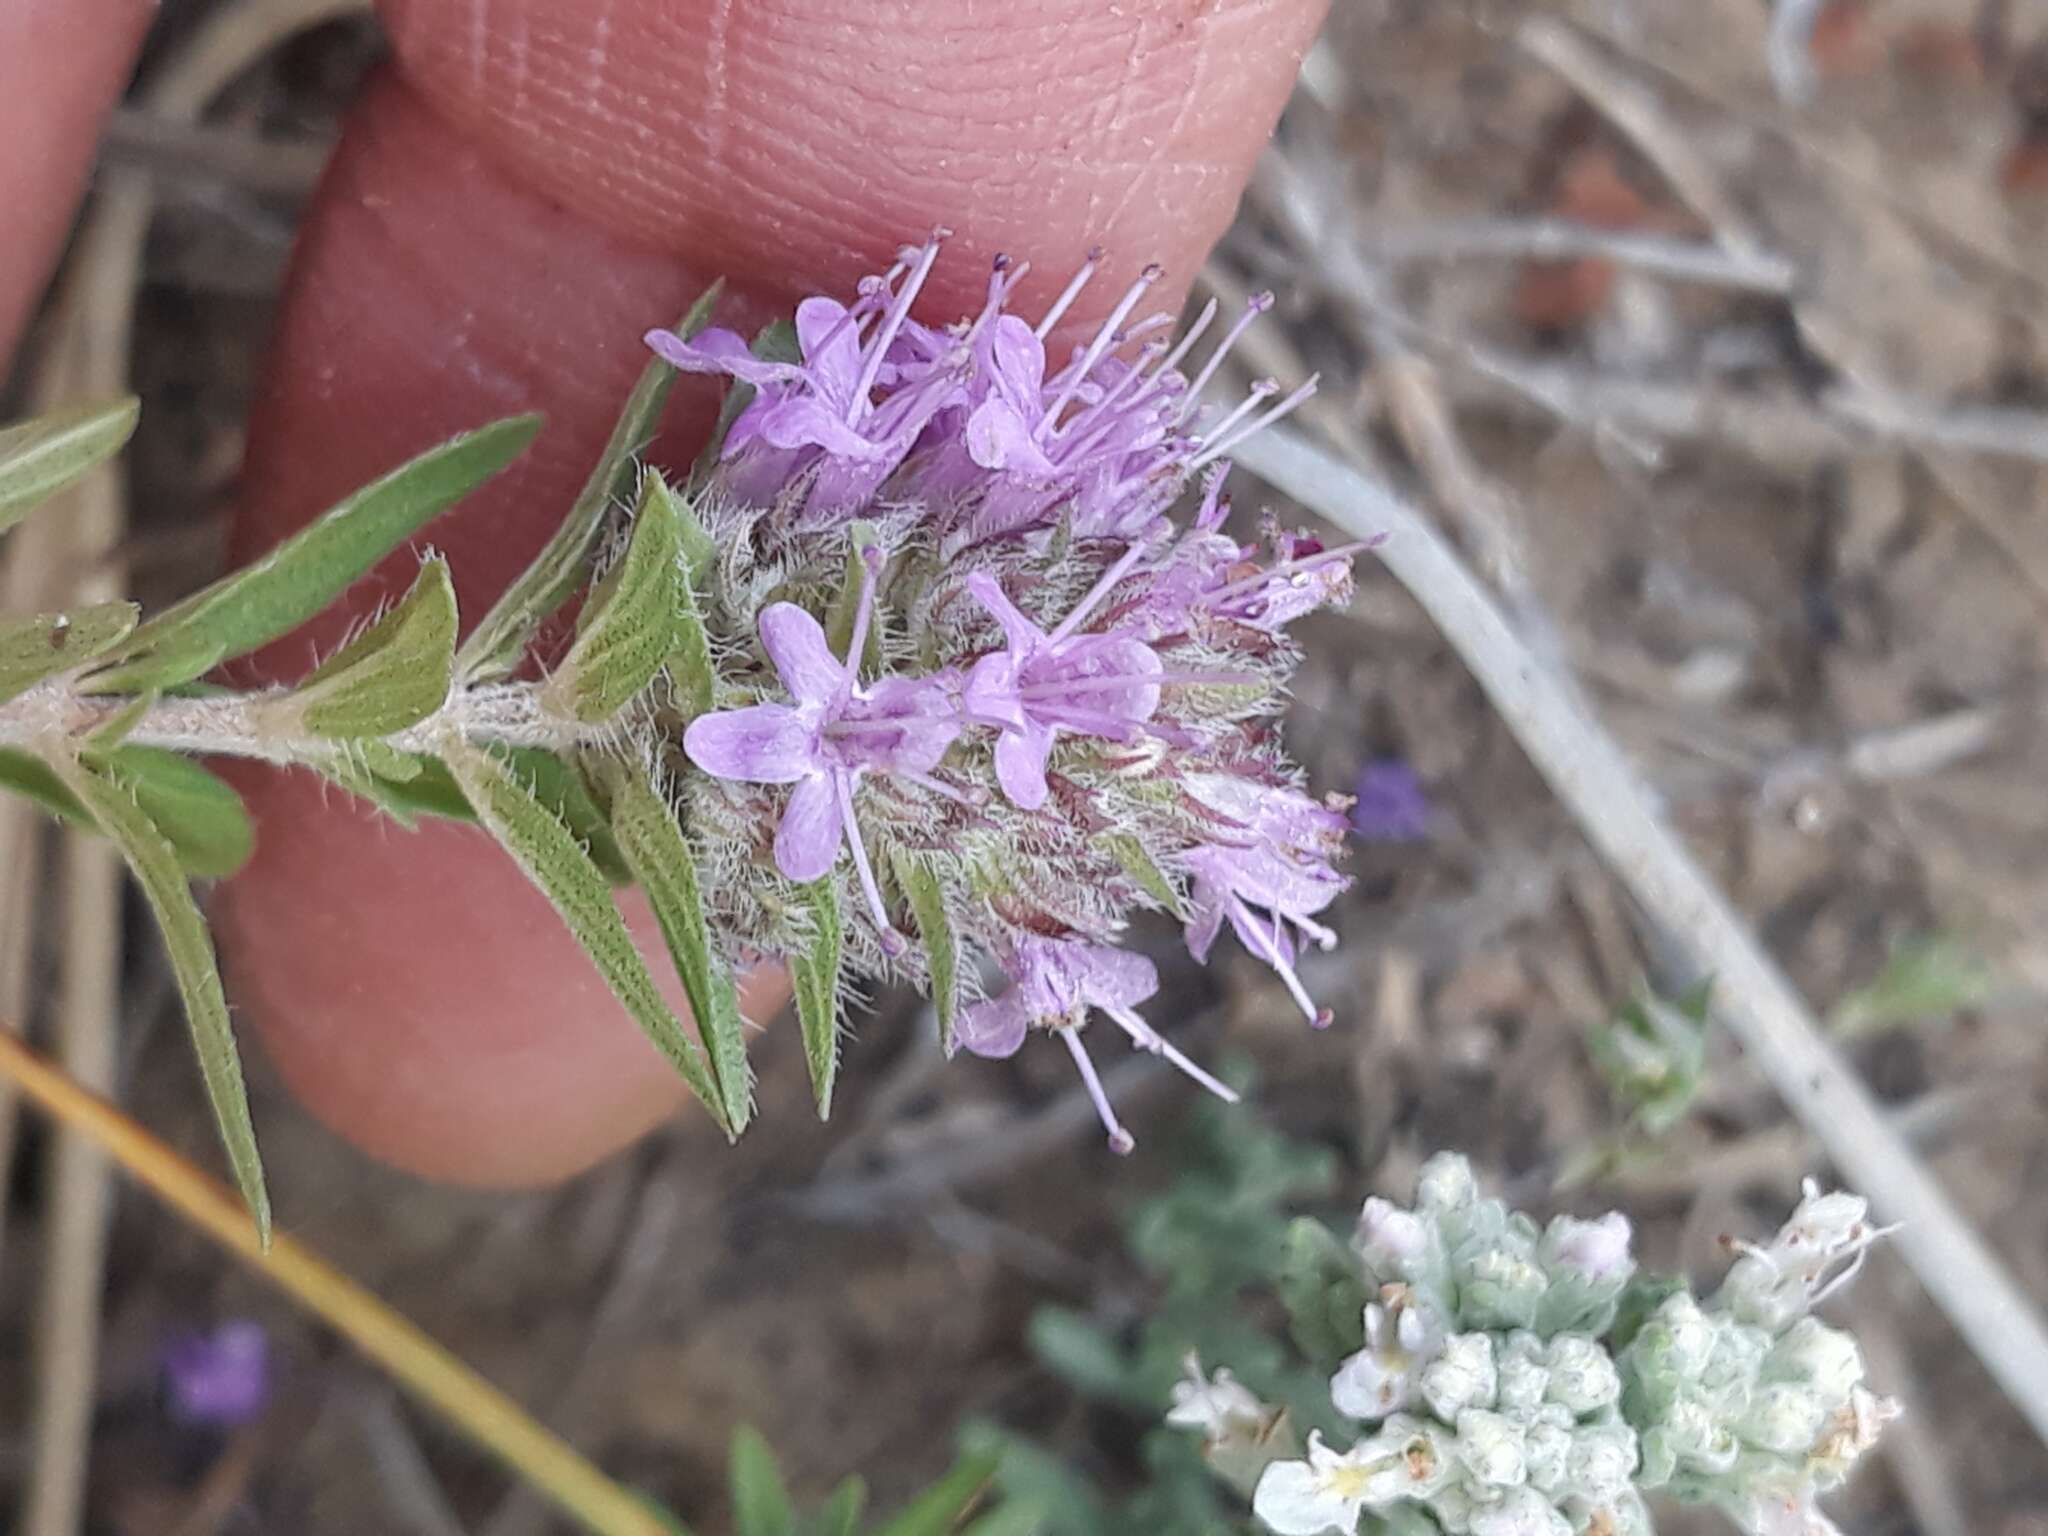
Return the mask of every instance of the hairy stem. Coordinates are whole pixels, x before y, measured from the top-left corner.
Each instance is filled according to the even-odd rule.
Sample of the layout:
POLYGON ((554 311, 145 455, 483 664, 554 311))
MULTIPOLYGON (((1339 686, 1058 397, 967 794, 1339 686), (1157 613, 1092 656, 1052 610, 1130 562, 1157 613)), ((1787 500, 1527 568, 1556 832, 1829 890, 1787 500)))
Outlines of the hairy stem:
MULTIPOLYGON (((242 757, 281 764, 331 761, 346 743, 303 730, 280 705, 290 694, 282 689, 229 695, 155 700, 121 737, 124 742, 192 754, 242 757)), ((433 754, 450 736, 472 743, 565 750, 592 737, 595 728, 546 714, 541 708, 539 685, 514 682, 456 691, 435 714, 379 741, 401 752, 433 754)), ((133 699, 79 694, 61 680, 44 683, 0 706, 0 746, 39 753, 60 740, 84 737, 129 709, 133 699)))

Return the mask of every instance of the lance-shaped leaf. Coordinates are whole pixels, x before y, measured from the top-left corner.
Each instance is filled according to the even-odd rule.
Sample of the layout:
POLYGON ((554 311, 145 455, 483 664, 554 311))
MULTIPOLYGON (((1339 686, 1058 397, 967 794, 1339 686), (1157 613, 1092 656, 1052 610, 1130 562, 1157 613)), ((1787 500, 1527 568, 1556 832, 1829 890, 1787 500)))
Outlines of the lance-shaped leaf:
POLYGON ((253 851, 254 831, 242 800, 233 788, 201 764, 172 751, 129 745, 104 756, 87 754, 90 764, 114 775, 128 789, 143 813, 171 844, 183 869, 194 878, 223 878, 239 870, 253 851))
POLYGON ((860 1517, 866 1502, 867 1490, 863 1480, 856 1475, 847 1477, 837 1486, 824 1505, 806 1521, 802 1528, 804 1536, 858 1536, 860 1517))
POLYGON ((691 507, 656 477, 653 493, 672 501, 677 524, 683 573, 677 587, 672 651, 665 661, 674 705, 684 724, 711 708, 716 675, 698 594, 708 579, 716 554, 715 544, 691 507))
POLYGON ((971 1450, 964 1452, 942 1479, 917 1498, 874 1536, 951 1536, 987 1493, 1002 1460, 995 1452, 971 1450))
MULTIPOLYGON (((456 672, 466 684, 509 677, 518 666, 536 630, 589 580, 591 555, 612 505, 633 494, 635 459, 653 437, 678 371, 656 356, 643 370, 581 492, 541 553, 509 587, 459 649, 456 672)), ((686 339, 697 334, 708 322, 723 285, 721 280, 702 293, 675 329, 686 339)))
POLYGON ((541 708, 550 715, 591 724, 610 719, 647 688, 675 648, 683 584, 677 504, 656 472, 645 476, 627 547, 617 565, 597 584, 583 610, 576 639, 567 657, 542 689, 541 708))
POLYGON ((373 738, 400 731, 434 714, 446 701, 450 689, 457 620, 456 600, 446 560, 438 556, 426 560, 407 595, 309 676, 286 698, 267 705, 311 734, 334 738, 373 738))
POLYGON ((726 1118, 702 1050, 663 1001, 614 903, 610 884, 581 841, 513 766, 492 751, 452 739, 443 747, 442 758, 480 821, 502 843, 552 905, 626 1010, 724 1127, 726 1118))
MULTIPOLYGON (((225 877, 245 863, 253 846, 253 831, 239 797, 227 784, 193 761, 158 749, 127 747, 112 753, 107 762, 124 777, 141 809, 170 842, 179 863, 188 875, 202 878, 225 877)), ((88 830, 100 830, 97 820, 49 764, 39 757, 0 748, 0 788, 18 793, 68 822, 88 830)))
POLYGON ((133 603, 111 602, 65 612, 0 622, 0 703, 9 700, 46 678, 86 664, 134 630, 140 611, 133 603))
POLYGON ((119 763, 97 765, 74 759, 59 769, 63 781, 122 852, 158 922, 183 1003, 212 1109, 234 1175, 264 1243, 268 1244, 271 1213, 244 1082, 213 947, 202 916, 172 846, 136 797, 137 783, 119 763))
POLYGON ((48 497, 123 448, 136 426, 140 407, 134 396, 110 403, 64 408, 0 430, 0 532, 12 527, 48 497))
POLYGON ((838 984, 844 928, 834 884, 829 875, 799 888, 812 922, 812 939, 805 949, 788 960, 805 1053, 820 1118, 828 1119, 838 1064, 838 984))
POLYGON ((179 685, 289 632, 318 613, 421 528, 517 458, 538 431, 541 418, 531 415, 508 419, 443 443, 347 498, 265 556, 142 624, 114 654, 118 663, 87 681, 92 690, 114 692, 179 685))
POLYGON ((932 1000, 938 1017, 943 1054, 949 1058, 955 1053, 957 1013, 959 997, 958 948, 955 932, 946 910, 941 883, 931 865, 901 849, 891 851, 891 869, 911 908, 930 974, 932 1000))
POLYGON ((1114 833, 1102 838, 1102 845, 1141 889, 1164 909, 1177 918, 1185 918, 1184 904, 1172 881, 1151 857, 1139 839, 1128 834, 1114 833))
POLYGON ((611 759, 600 766, 600 788, 611 802, 610 827, 627 866, 649 900, 690 1003, 709 1057, 731 1133, 737 1136, 752 1116, 751 1086, 743 1019, 735 980, 716 950, 708 928, 693 853, 670 805, 636 765, 611 759))
POLYGON ((789 1495, 772 1450, 756 1430, 743 1426, 733 1434, 729 1457, 729 1476, 734 1536, 795 1536, 795 1517, 789 1495))

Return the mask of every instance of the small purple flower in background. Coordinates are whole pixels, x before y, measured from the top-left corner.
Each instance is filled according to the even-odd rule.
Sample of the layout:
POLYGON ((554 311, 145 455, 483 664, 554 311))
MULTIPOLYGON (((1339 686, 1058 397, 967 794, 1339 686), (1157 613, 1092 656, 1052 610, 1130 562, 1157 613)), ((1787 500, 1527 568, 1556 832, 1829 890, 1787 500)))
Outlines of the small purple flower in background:
POLYGON ((1413 843, 1427 838, 1432 809, 1413 768, 1402 758, 1381 758, 1368 763, 1359 772, 1355 782, 1351 824, 1353 832, 1364 841, 1379 843, 1413 843))
POLYGON ((1140 313, 1161 273, 1145 269, 1086 340, 1056 361, 1047 343, 1102 264, 1096 252, 1035 321, 1007 311, 1027 268, 998 257, 980 311, 942 327, 909 315, 940 254, 937 236, 860 285, 850 304, 813 296, 796 311, 797 362, 755 355, 729 330, 648 339, 676 367, 727 376, 755 391, 733 417, 716 466, 690 489, 689 506, 719 558, 701 605, 719 707, 682 724, 676 809, 699 855, 707 918, 735 967, 807 952, 822 938, 858 980, 886 977, 959 993, 962 952, 993 958, 1010 982, 993 1001, 943 997, 960 1043, 979 1055, 1008 1056, 1036 1029, 1060 1036, 1119 1150, 1130 1148, 1081 1040, 1091 1011, 1226 1098, 1231 1091, 1168 1044, 1134 1010, 1159 987, 1152 962, 1116 947, 1138 909, 1179 913, 1193 954, 1205 959, 1226 922, 1321 1025, 1294 963, 1299 945, 1336 942, 1318 917, 1340 894, 1343 816, 1299 791, 1273 725, 1299 654, 1286 633, 1296 618, 1349 597, 1353 552, 1270 526, 1256 545, 1226 533, 1225 453, 1309 395, 1261 381, 1228 409, 1205 415, 1201 394, 1271 297, 1257 297, 1197 366, 1187 362, 1218 316, 1212 303, 1176 342, 1170 316, 1140 313), (853 639, 833 655, 824 623, 857 542, 862 560, 853 639), (1178 519, 1175 504, 1200 480, 1200 503, 1178 519))
POLYGON ((230 1320, 207 1332, 188 1332, 173 1339, 163 1351, 162 1362, 169 1411, 178 1422, 195 1427, 236 1428, 260 1416, 271 1392, 270 1345, 262 1325, 250 1320, 230 1320))
POLYGON ((1156 969, 1147 958, 1111 947, 1073 941, 1020 937, 1004 966, 1012 985, 998 997, 963 1010, 958 1043, 976 1055, 1000 1059, 1016 1053, 1033 1024, 1059 1034, 1074 1060, 1115 1151, 1125 1155, 1136 1143, 1117 1118, 1079 1035, 1089 1009, 1100 1011, 1122 1027, 1135 1047, 1161 1056, 1223 1100, 1235 1103, 1239 1095, 1170 1045, 1135 1010, 1135 1005, 1152 997, 1159 987, 1156 969))

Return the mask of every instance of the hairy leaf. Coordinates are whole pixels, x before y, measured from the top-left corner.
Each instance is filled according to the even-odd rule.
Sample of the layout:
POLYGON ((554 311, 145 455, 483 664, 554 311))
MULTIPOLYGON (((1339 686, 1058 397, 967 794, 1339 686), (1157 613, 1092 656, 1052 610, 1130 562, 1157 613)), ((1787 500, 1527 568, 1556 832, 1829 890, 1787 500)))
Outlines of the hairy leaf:
POLYGON ((1000 1457, 990 1451, 965 1451, 941 1480, 917 1498, 903 1512, 877 1532, 875 1536, 949 1536, 968 1517, 987 1492, 1000 1464, 1000 1457))
POLYGON ((171 844, 184 871, 197 878, 221 878, 239 871, 254 849, 254 831, 237 791, 198 762, 168 750, 127 745, 103 757, 87 754, 92 765, 116 776, 133 795, 141 810, 171 844))
POLYGON ((82 666, 132 632, 140 613, 133 603, 111 602, 70 611, 0 622, 0 703, 12 699, 43 679, 82 666))
POLYGON ((400 752, 373 741, 352 742, 317 767, 327 778, 354 795, 373 804, 409 830, 421 815, 472 823, 477 817, 452 777, 440 761, 400 752))
POLYGON ((1103 837, 1102 844, 1135 883, 1163 908, 1177 918, 1185 915, 1181 899, 1172 881, 1150 856, 1139 839, 1128 834, 1114 833, 1103 837))
MULTIPOLYGON (((652 439, 676 376, 676 369, 654 356, 643 370, 583 488, 547 545, 492 607, 458 652, 456 670, 465 684, 502 679, 516 670, 538 626, 562 607, 589 579, 591 555, 612 505, 633 493, 634 461, 652 439)), ((705 327, 722 289, 722 279, 701 295, 674 329, 687 339, 705 327)))
POLYGON ((957 939, 945 906, 941 884, 932 866, 899 848, 891 852, 891 870, 910 904, 931 975, 931 996, 938 1018, 943 1052, 949 1059, 955 1052, 959 991, 957 939))
POLYGON ((706 580, 715 551, 706 531, 690 507, 657 477, 653 493, 670 500, 674 506, 682 554, 682 579, 677 583, 672 650, 666 661, 673 705, 686 723, 711 708, 716 675, 697 591, 698 586, 706 580))
POLYGON ((744 1425, 733 1434, 729 1457, 729 1476, 735 1536, 795 1536, 795 1515, 772 1450, 758 1432, 744 1425))
POLYGON ((116 692, 181 684, 290 632, 319 612, 430 521, 508 465, 526 448, 540 427, 539 416, 514 417, 455 438, 423 454, 347 498, 253 564, 231 574, 140 626, 115 653, 117 664, 88 681, 95 691, 116 692))
POLYGON ((828 1120, 838 1065, 838 983, 843 937, 843 923, 834 883, 829 875, 799 888, 812 919, 813 937, 806 949, 788 960, 805 1053, 820 1118, 828 1120))
POLYGON ((269 1240, 271 1212, 245 1087, 214 952, 200 909, 192 896, 173 847, 137 799, 140 782, 120 763, 97 765, 75 760, 59 770, 66 785, 122 851, 158 922, 183 1002, 214 1116, 240 1190, 265 1244, 269 1240))
POLYGON ((340 738, 379 737, 400 731, 429 717, 444 705, 452 685, 452 666, 458 618, 454 591, 446 560, 436 555, 424 562, 413 585, 404 598, 315 671, 276 707, 291 711, 305 729, 317 735, 340 738))
MULTIPOLYGON (((127 777, 141 807, 170 842, 182 868, 191 876, 206 878, 230 875, 245 862, 253 846, 253 833, 245 811, 234 791, 202 766, 178 755, 156 749, 127 747, 110 754, 113 768, 127 777)), ((76 826, 99 831, 98 822, 48 763, 27 753, 0 748, 0 787, 20 794, 76 826)))
POLYGON ((482 824, 500 841, 549 900, 623 1006, 723 1126, 728 1124, 703 1053, 662 999, 614 903, 609 880, 561 816, 537 794, 529 778, 497 753, 452 740, 443 750, 443 759, 482 824))
POLYGON ((732 1134, 737 1135, 751 1119, 752 1097, 743 1018, 734 979, 716 949, 707 924, 693 854, 669 804, 636 766, 614 760, 601 768, 601 787, 611 800, 610 827, 627 866, 650 902, 693 1010, 732 1134))
POLYGON ((68 407, 0 430, 0 532, 14 526, 44 500, 120 450, 132 434, 139 416, 140 402, 131 396, 111 403, 68 407))
POLYGON ((619 563, 597 584, 583 610, 576 639, 567 657, 542 690, 542 708, 551 715, 591 723, 609 720, 650 685, 675 646, 682 574, 676 504, 656 472, 645 475, 627 548, 619 563))

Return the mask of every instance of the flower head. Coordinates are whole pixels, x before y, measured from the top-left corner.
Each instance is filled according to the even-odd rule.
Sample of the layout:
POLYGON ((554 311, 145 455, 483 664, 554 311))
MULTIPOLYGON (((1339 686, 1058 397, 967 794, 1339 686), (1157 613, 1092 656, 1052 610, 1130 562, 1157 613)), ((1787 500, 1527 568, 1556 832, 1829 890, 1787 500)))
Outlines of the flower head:
POLYGON ((1198 367, 1188 361, 1215 311, 1169 344, 1170 319, 1140 313, 1158 273, 1142 273, 1093 333, 1060 359, 1050 338, 1096 272, 1094 258, 1036 318, 1010 310, 1024 265, 998 260, 980 312, 940 327, 911 314, 941 253, 936 235, 841 301, 814 296, 797 308, 794 353, 751 349, 730 330, 649 339, 678 368, 724 376, 752 393, 734 410, 714 465, 687 498, 713 560, 697 605, 714 665, 708 709, 678 723, 677 810, 701 856, 707 919, 736 966, 807 947, 821 900, 839 908, 842 963, 860 974, 956 988, 943 1010, 971 1052, 1005 1056, 1037 1028, 1062 1039, 1118 1148, 1128 1146, 1081 1040, 1094 1013, 1228 1098, 1135 1011, 1158 987, 1152 964, 1118 946, 1135 910, 1169 909, 1188 922, 1190 947, 1205 957, 1225 921, 1321 1022, 1294 967, 1298 944, 1336 941, 1316 917, 1339 895, 1342 818, 1298 790, 1272 724, 1297 657, 1287 624, 1349 591, 1349 552, 1270 531, 1268 555, 1226 534, 1221 454, 1299 399, 1262 386, 1212 419, 1199 396, 1262 303, 1254 304, 1198 367), (991 959, 1009 978, 994 998, 976 1002, 961 948, 991 959), (1185 524, 1171 510, 1198 479, 1203 499, 1185 524))
POLYGON ((228 1321, 209 1332, 181 1334, 164 1349, 163 1368, 170 1409, 178 1420, 191 1425, 233 1429, 261 1414, 270 1394, 270 1347, 264 1327, 251 1320, 228 1321))

